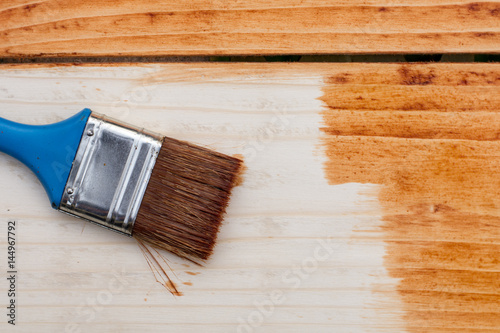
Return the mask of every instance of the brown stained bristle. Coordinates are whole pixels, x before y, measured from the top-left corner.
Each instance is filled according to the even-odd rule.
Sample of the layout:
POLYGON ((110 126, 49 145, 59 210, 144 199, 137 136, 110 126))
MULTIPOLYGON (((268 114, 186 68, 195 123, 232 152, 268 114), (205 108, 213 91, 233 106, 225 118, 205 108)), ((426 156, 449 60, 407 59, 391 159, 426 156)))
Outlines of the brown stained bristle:
POLYGON ((174 283, 166 272, 164 266, 166 266, 173 272, 171 268, 168 264, 163 256, 155 249, 150 250, 146 244, 141 241, 142 240, 137 239, 138 245, 146 260, 148 265, 151 270, 156 281, 168 290, 172 295, 177 296, 183 296, 182 292, 179 291, 174 283), (157 259, 157 257, 161 258, 162 262, 157 259), (155 255, 153 252, 156 252, 156 257, 155 255))
POLYGON ((133 236, 156 247, 166 250, 197 263, 208 258, 211 254, 216 241, 217 233, 227 206, 231 191, 240 172, 242 164, 240 159, 222 154, 205 148, 167 137, 164 141, 153 171, 133 229, 133 236))

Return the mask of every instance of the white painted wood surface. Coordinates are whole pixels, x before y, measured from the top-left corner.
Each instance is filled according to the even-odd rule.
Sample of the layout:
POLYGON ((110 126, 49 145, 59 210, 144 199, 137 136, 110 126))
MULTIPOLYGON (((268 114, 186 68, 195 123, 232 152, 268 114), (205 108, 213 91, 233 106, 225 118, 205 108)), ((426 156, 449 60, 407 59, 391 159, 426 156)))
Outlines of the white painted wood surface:
MULTIPOLYGON (((313 67, 258 65, 165 65, 33 67, 4 66, 0 68, 0 116, 16 121, 33 124, 51 123, 67 118, 84 107, 174 137, 205 145, 229 154, 244 154, 247 169, 242 186, 235 189, 213 258, 203 267, 197 267, 170 254, 164 254, 172 268, 170 276, 184 296, 174 297, 155 281, 135 241, 51 210, 42 186, 26 167, 4 154, 0 154, 0 217, 4 231, 0 229, 0 270, 6 271, 6 222, 15 219, 18 224, 18 324, 14 329, 2 319, 0 326, 2 332, 341 332, 399 332, 403 330, 402 307, 395 291, 396 279, 389 278, 383 265, 384 243, 378 231, 381 215, 377 199, 378 186, 356 184, 328 185, 323 172, 324 157, 320 145, 322 71, 313 67)), ((3 305, 6 300, 6 282, 3 278, 0 287, 3 305)))

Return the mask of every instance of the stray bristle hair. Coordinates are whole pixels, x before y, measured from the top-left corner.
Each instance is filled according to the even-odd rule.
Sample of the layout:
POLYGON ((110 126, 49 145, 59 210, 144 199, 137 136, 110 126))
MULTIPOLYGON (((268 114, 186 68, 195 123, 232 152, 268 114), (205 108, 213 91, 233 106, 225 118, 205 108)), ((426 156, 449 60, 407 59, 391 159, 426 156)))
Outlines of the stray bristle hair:
POLYGON ((231 190, 237 180, 243 162, 237 158, 229 156, 198 146, 189 143, 166 137, 164 140, 135 222, 132 234, 136 238, 148 243, 155 247, 169 251, 179 256, 197 263, 208 258, 211 254, 216 241, 217 234, 229 199, 231 190))

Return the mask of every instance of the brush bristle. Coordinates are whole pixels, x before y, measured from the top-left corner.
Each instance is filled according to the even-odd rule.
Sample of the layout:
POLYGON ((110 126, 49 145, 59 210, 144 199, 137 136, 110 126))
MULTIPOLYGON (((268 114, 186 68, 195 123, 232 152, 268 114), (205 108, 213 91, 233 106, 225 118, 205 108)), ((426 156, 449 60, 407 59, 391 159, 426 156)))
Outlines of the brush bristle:
POLYGON ((231 190, 237 180, 242 164, 242 160, 201 147, 167 137, 164 140, 133 228, 133 236, 156 247, 167 250, 179 256, 198 263, 211 255, 215 244, 218 231, 229 200, 231 190))

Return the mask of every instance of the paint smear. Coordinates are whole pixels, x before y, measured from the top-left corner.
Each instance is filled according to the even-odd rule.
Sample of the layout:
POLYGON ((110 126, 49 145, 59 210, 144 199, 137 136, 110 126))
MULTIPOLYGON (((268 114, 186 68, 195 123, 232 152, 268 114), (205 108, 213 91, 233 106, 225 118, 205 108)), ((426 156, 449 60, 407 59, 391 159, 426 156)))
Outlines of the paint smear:
POLYGON ((377 68, 369 67, 361 71, 353 68, 327 78, 322 100, 328 106, 323 113, 325 135, 323 141, 327 158, 325 169, 329 184, 356 183, 383 184, 378 197, 383 210, 383 229, 387 252, 385 264, 390 275, 399 280, 398 291, 404 305, 407 330, 411 332, 439 332, 496 330, 500 327, 500 85, 500 71, 463 71, 459 65, 382 65, 377 68))
POLYGON ((166 272, 167 267, 171 272, 175 274, 171 268, 168 264, 166 260, 159 251, 152 247, 147 245, 139 239, 136 239, 140 249, 146 260, 148 265, 151 270, 156 281, 164 287, 168 291, 175 296, 183 296, 183 293, 179 291, 177 287, 166 272))
POLYGON ((241 154, 233 154, 232 156, 241 160, 242 162, 238 173, 233 183, 234 185, 232 186, 236 187, 242 185, 244 181, 244 174, 245 174, 247 170, 247 166, 244 163, 244 156, 241 154))

